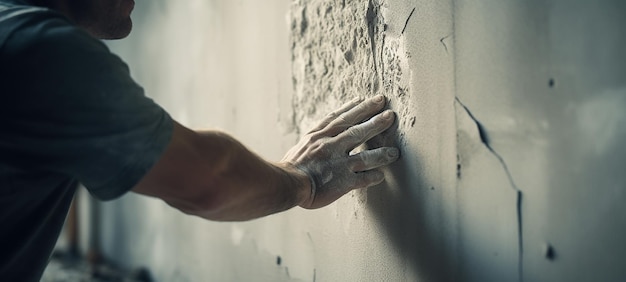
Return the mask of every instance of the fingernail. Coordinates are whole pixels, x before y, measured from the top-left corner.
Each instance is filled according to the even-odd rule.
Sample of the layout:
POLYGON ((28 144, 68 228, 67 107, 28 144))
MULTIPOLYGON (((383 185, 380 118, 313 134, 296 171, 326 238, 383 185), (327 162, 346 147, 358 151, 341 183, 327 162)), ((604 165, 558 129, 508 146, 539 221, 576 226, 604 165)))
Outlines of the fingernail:
POLYGON ((389 110, 388 110, 384 112, 382 116, 385 119, 390 119, 393 115, 393 111, 389 110))
POLYGON ((375 101, 373 102, 380 103, 384 101, 384 96, 380 94, 378 95, 377 95, 373 98, 374 100, 375 101))
POLYGON ((396 148, 391 148, 389 149, 388 149, 387 153, 390 158, 394 158, 398 157, 399 153, 399 150, 396 148))

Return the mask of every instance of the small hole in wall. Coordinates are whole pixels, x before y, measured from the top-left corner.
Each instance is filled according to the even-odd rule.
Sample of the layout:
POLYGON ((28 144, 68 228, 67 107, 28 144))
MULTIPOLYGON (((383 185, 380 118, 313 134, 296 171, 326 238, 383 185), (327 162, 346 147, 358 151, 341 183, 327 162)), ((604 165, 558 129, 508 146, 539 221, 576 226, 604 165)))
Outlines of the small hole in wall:
POLYGON ((552 78, 550 78, 548 82, 548 86, 551 88, 554 88, 556 84, 555 80, 552 78))
POLYGON ((554 249, 551 245, 546 243, 547 244, 544 244, 542 248, 543 250, 543 254, 545 258, 551 261, 555 259, 556 255, 556 253, 554 249))
POLYGON ((277 256, 276 260, 276 264, 279 265, 281 265, 282 261, 282 258, 279 256, 277 256))
MULTIPOLYGON (((457 178, 461 179, 461 170, 462 168, 460 160, 460 156, 461 155, 457 154, 457 168, 456 166, 457 172, 457 178)), ((457 137, 458 139, 458 135, 457 133, 457 137)))

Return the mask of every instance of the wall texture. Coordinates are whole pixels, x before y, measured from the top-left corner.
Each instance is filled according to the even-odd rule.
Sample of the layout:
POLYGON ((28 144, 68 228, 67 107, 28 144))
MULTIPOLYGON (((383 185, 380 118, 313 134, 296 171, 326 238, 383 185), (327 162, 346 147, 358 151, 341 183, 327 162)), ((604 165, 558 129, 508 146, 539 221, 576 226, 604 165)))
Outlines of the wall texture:
POLYGON ((402 149, 402 159, 384 171, 388 179, 383 185, 350 193, 327 208, 310 212, 296 208, 284 213, 245 223, 213 223, 183 215, 159 201, 132 195, 101 205, 100 237, 106 255, 129 267, 147 266, 160 281, 625 281, 626 187, 626 151, 622 145, 626 138, 626 40, 626 3, 617 0, 589 1, 543 0, 520 1, 420 0, 375 0, 211 1, 201 0, 173 1, 158 0, 137 2, 134 36, 110 46, 128 62, 137 81, 178 120, 191 127, 225 129, 265 158, 277 161, 310 125, 340 104, 356 96, 386 95, 398 116, 396 127, 366 146, 397 145, 402 149))

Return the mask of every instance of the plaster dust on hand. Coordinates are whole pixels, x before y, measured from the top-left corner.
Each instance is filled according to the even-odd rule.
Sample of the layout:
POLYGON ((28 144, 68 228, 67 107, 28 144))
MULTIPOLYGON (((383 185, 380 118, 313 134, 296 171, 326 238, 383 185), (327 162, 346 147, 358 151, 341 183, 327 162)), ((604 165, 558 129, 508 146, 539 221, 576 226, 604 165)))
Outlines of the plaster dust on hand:
POLYGON ((318 120, 329 112, 352 98, 362 96, 370 97, 381 93, 389 99, 389 107, 398 113, 399 135, 403 139, 403 129, 411 127, 410 71, 408 61, 409 54, 405 50, 405 42, 402 32, 403 26, 392 26, 384 20, 389 1, 381 0, 360 1, 340 0, 319 0, 313 1, 297 0, 292 3, 291 12, 292 66, 294 93, 293 104, 295 123, 300 134, 305 133, 318 120))

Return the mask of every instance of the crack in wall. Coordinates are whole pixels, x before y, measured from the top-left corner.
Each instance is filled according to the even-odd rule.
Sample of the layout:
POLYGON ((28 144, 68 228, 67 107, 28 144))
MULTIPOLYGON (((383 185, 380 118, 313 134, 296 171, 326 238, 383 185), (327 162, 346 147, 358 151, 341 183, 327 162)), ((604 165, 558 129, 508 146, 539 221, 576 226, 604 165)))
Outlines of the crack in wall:
POLYGON ((415 7, 414 7, 407 18, 404 25, 402 30, 401 33, 402 34, 404 34, 405 31, 411 18, 414 13, 416 9, 415 7))
POLYGON ((366 14, 366 18, 368 30, 368 34, 370 39, 371 50, 374 68, 376 73, 378 73, 376 57, 376 42, 375 40, 376 26, 378 23, 378 9, 374 5, 373 0, 369 0, 368 7, 366 14))
POLYGON ((446 53, 449 53, 447 44, 445 42, 446 39, 450 38, 453 34, 448 34, 450 35, 445 36, 440 39, 441 44, 444 46, 446 53))
POLYGON ((468 115, 475 123, 477 127, 481 141, 484 145, 500 163, 508 179, 511 186, 516 192, 517 201, 516 202, 517 223, 518 231, 518 280, 523 282, 523 251, 522 206, 522 193, 516 184, 508 167, 508 166, 502 156, 491 147, 488 133, 482 124, 472 113, 469 109, 458 97, 455 97, 455 102, 459 104, 465 111, 468 115))

